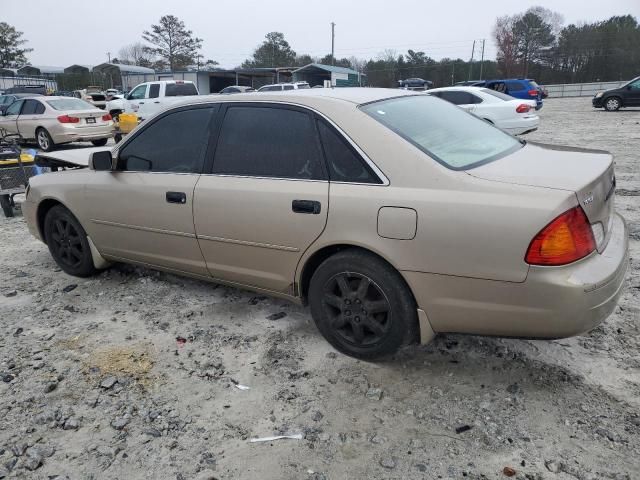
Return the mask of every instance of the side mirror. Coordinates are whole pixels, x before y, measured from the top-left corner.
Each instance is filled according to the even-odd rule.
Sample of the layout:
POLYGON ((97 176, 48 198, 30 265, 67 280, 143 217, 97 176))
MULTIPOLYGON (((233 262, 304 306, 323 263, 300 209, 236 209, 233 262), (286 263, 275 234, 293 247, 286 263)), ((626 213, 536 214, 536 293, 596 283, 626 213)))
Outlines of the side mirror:
POLYGON ((89 162, 89 168, 98 171, 108 171, 112 170, 113 160, 112 155, 110 150, 105 150, 92 153, 89 162))

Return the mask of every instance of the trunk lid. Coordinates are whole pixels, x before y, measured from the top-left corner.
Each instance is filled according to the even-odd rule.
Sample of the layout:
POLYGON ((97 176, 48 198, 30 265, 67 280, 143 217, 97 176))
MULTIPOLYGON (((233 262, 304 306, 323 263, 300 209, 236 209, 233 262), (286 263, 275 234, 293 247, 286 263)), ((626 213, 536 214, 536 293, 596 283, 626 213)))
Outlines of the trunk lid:
POLYGON ((104 111, 96 109, 97 110, 79 110, 69 111, 63 112, 70 117, 80 118, 80 122, 76 124, 70 124, 78 128, 90 128, 99 126, 103 126, 111 121, 106 121, 101 118, 106 114, 104 111))
POLYGON ((603 250, 608 239, 611 225, 613 220, 615 183, 613 156, 606 151, 528 143, 525 147, 512 154, 490 163, 465 171, 470 175, 487 180, 530 186, 564 190, 574 192, 578 202, 591 222, 599 252, 603 250))

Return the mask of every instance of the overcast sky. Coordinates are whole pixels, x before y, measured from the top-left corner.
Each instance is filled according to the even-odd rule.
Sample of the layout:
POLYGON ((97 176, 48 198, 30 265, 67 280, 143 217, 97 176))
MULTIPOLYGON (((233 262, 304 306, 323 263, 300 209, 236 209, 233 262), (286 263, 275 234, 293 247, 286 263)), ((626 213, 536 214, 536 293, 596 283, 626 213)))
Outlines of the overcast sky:
POLYGON ((616 0, 596 1, 574 0, 507 1, 499 2, 471 0, 375 0, 359 1, 337 0, 246 0, 241 2, 194 0, 91 0, 66 0, 51 3, 40 0, 1 0, 0 5, 0 19, 23 31, 29 47, 35 49, 28 56, 33 65, 66 66, 73 64, 95 65, 107 61, 107 51, 114 57, 122 46, 140 40, 141 33, 165 14, 177 15, 199 37, 204 39, 202 53, 205 59, 217 60, 225 67, 235 67, 247 58, 270 31, 282 31, 296 53, 323 56, 331 51, 330 22, 336 22, 336 57, 372 58, 387 48, 402 52, 410 48, 424 51, 433 58, 458 57, 466 59, 470 56, 473 40, 487 38, 485 56, 492 59, 495 55, 495 47, 490 37, 496 16, 520 12, 533 5, 541 5, 559 12, 565 17, 565 24, 606 19, 613 15, 631 14, 640 19, 640 0, 616 0))

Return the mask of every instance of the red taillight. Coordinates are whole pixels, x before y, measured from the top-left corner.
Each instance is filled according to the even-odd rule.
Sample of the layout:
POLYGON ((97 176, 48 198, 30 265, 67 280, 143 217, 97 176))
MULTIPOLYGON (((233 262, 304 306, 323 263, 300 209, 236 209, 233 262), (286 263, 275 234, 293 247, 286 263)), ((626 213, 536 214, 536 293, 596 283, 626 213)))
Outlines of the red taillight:
POLYGON ((528 91, 528 95, 532 97, 537 97, 538 95, 538 91, 534 89, 528 91))
POLYGON ((540 231, 531 242, 525 257, 526 262, 533 265, 555 266, 568 264, 587 256, 597 248, 590 224, 582 208, 577 206, 560 215, 540 231))
POLYGON ((528 105, 524 104, 520 104, 516 109, 516 112, 519 113, 526 113, 530 111, 531 107, 528 105))
POLYGON ((57 118, 59 122, 64 124, 69 123, 79 123, 80 119, 77 117, 71 117, 67 115, 63 115, 58 117, 57 118))
POLYGON ((112 116, 110 114, 106 114, 102 116, 102 120, 105 121, 110 121, 112 120, 112 116))

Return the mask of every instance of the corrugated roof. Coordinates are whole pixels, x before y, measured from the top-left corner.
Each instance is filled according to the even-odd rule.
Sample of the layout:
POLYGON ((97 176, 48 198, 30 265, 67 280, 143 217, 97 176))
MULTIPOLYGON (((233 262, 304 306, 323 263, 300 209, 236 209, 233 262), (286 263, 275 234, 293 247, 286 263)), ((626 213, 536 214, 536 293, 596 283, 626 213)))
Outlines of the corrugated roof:
POLYGON ((43 74, 53 74, 64 73, 64 68, 66 67, 50 66, 46 66, 34 65, 33 67, 37 68, 43 74))
POLYGON ((155 74, 155 70, 150 68, 132 65, 117 64, 109 63, 104 63, 93 67, 92 71, 103 72, 116 69, 123 73, 155 74))
POLYGON ((350 68, 335 66, 321 64, 315 63, 311 63, 295 70, 294 70, 293 74, 299 72, 309 68, 315 68, 323 70, 330 72, 347 74, 358 75, 359 72, 350 68))

